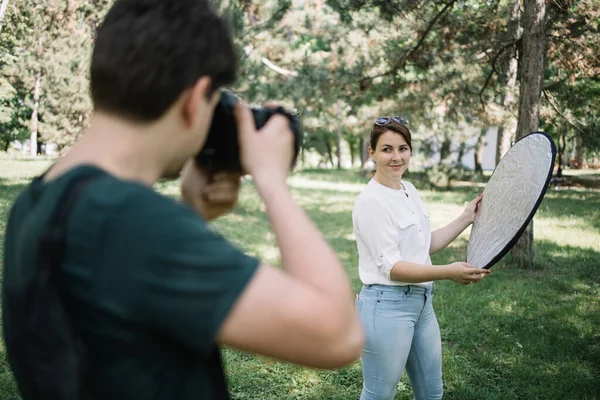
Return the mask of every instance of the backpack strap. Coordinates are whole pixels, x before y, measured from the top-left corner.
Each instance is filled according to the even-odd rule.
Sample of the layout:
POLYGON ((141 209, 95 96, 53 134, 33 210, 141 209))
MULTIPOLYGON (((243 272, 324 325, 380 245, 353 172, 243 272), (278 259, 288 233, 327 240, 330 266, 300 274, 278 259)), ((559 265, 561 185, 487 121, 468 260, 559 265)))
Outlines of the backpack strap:
MULTIPOLYGON (((44 320, 43 314, 52 315, 51 320, 47 319, 43 325, 52 326, 56 329, 56 338, 71 343, 65 349, 60 366, 54 366, 56 373, 42 374, 38 368, 29 372, 37 375, 32 386, 33 398, 40 399, 44 398, 60 400, 78 400, 90 398, 85 392, 86 351, 82 343, 73 330, 72 324, 63 306, 55 302, 62 302, 59 274, 65 256, 68 219, 75 203, 83 191, 98 175, 84 174, 73 179, 64 191, 58 201, 53 214, 46 228, 38 242, 37 255, 38 265, 37 278, 27 296, 25 306, 31 316, 38 316, 37 322, 44 320), (47 310, 50 305, 53 309, 47 310)), ((35 329, 34 324, 29 326, 35 329)))
POLYGON ((220 349, 216 344, 211 351, 210 359, 212 360, 212 365, 209 365, 209 376, 213 384, 213 396, 212 400, 230 400, 229 392, 227 385, 227 380, 225 376, 220 349))
POLYGON ((77 177, 73 179, 63 193, 58 203, 54 213, 48 225, 38 244, 39 258, 39 264, 41 269, 47 269, 53 273, 57 272, 64 258, 65 252, 65 241, 69 214, 83 189, 97 176, 85 174, 77 177))

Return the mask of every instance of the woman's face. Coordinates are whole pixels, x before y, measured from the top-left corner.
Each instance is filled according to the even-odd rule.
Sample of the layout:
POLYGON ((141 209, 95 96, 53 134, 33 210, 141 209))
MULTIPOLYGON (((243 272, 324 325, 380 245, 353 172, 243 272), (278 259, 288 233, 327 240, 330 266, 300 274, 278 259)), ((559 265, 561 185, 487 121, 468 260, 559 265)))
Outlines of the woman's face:
POLYGON ((376 149, 369 148, 370 155, 376 164, 376 173, 381 183, 385 184, 386 182, 397 181, 401 180, 403 173, 408 169, 411 154, 410 147, 402 134, 387 130, 379 137, 377 144, 376 149))

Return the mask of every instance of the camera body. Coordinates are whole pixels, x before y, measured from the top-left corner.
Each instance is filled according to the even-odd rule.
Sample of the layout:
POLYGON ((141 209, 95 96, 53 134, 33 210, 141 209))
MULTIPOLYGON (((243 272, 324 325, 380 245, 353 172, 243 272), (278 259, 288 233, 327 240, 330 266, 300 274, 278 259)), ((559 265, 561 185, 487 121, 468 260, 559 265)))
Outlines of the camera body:
MULTIPOLYGON (((238 101, 237 97, 231 92, 223 91, 219 102, 215 109, 205 145, 196 157, 196 162, 200 165, 216 171, 222 171, 243 172, 240 160, 240 156, 237 127, 233 109, 238 101)), ((290 128, 294 136, 294 155, 290 168, 293 168, 296 163, 302 143, 301 125, 298 118, 281 107, 273 108, 252 107, 251 111, 254 118, 256 129, 261 129, 272 115, 279 114, 284 116, 289 120, 290 128)))

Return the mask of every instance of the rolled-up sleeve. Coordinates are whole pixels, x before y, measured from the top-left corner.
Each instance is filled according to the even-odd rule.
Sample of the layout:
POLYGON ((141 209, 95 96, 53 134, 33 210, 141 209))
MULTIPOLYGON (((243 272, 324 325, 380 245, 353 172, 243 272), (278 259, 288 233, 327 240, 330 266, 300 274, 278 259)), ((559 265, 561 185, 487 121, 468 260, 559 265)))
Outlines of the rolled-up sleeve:
POLYGON ((399 234, 398 230, 395 226, 390 214, 376 197, 369 196, 359 200, 355 205, 353 212, 353 222, 355 226, 355 231, 357 235, 357 240, 361 241, 375 264, 387 279, 391 279, 390 274, 393 267, 397 262, 402 260, 402 255, 399 248, 399 234))

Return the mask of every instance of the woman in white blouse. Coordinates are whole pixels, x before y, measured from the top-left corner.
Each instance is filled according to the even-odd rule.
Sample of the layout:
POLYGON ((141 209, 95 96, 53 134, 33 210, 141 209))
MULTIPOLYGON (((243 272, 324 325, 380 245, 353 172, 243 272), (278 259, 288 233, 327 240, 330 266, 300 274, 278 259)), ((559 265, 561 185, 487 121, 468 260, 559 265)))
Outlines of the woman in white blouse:
POLYGON ((412 184, 401 179, 408 167, 412 151, 411 138, 407 120, 401 117, 379 117, 374 123, 371 134, 369 152, 376 165, 375 175, 358 197, 353 208, 353 224, 359 255, 359 275, 364 287, 355 302, 367 337, 362 357, 363 376, 364 380, 361 400, 392 400, 405 367, 416 399, 441 399, 443 394, 440 330, 432 307, 433 281, 447 279, 464 285, 480 281, 490 271, 473 267, 465 262, 457 262, 447 265, 432 265, 430 255, 446 247, 473 222, 481 195, 469 203, 462 214, 446 226, 431 232, 429 217, 418 193, 412 184))

